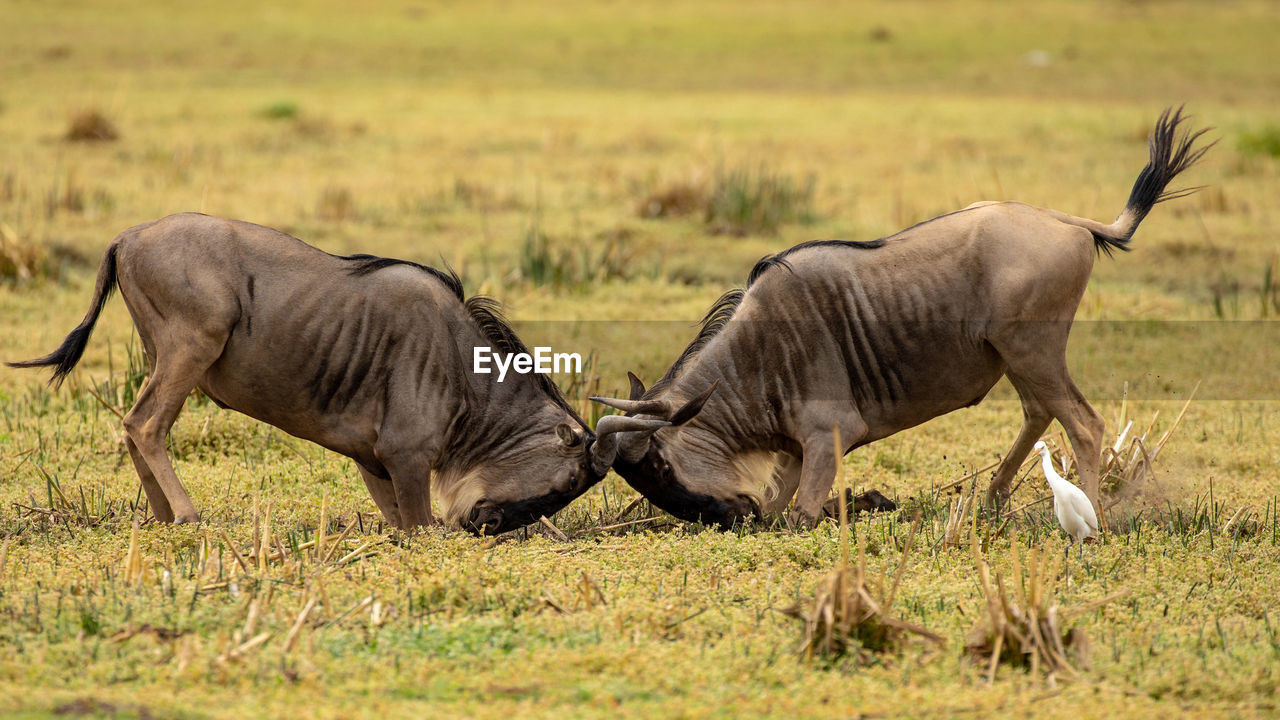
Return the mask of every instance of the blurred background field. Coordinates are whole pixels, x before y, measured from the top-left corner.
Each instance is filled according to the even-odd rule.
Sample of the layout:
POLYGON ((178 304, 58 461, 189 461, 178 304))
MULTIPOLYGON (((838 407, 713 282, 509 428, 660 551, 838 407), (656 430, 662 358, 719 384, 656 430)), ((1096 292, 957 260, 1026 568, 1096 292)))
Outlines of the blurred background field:
MULTIPOLYGON (((322 717, 450 711, 463 716, 831 716, 952 710, 1068 712, 1068 700, 1099 695, 1110 712, 1273 713, 1278 619, 1266 596, 1280 578, 1275 532, 1280 424, 1276 315, 1280 313, 1280 9, 1272 2, 806 2, 296 3, 0 2, 0 348, 8 361, 48 353, 85 313, 100 252, 120 229, 173 212, 200 211, 275 226, 333 253, 377 253, 456 267, 469 290, 505 301, 525 340, 592 358, 585 376, 558 378, 573 395, 621 392, 629 369, 652 381, 680 351, 706 307, 765 254, 814 238, 871 239, 978 200, 1012 199, 1110 221, 1146 159, 1145 137, 1161 108, 1183 102, 1219 145, 1180 182, 1206 189, 1155 209, 1134 238, 1134 252, 1097 262, 1070 351, 1075 375, 1115 432, 1126 382, 1126 416, 1163 434, 1198 381, 1205 381, 1159 461, 1160 492, 1063 587, 1065 604, 1127 590, 1131 599, 1086 617, 1095 669, 1056 696, 1031 674, 1001 674, 993 685, 959 651, 981 597, 967 551, 942 544, 911 556, 904 588, 906 615, 951 639, 942 653, 913 647, 872 667, 809 667, 795 658, 796 624, 775 611, 811 589, 835 558, 835 531, 719 534, 657 521, 602 532, 637 497, 615 477, 552 520, 569 541, 542 526, 494 547, 456 534, 433 534, 396 546, 365 525, 375 509, 349 462, 195 398, 172 433, 178 469, 207 520, 204 528, 142 528, 143 574, 124 578, 137 485, 113 416, 85 387, 125 410, 139 362, 123 302, 109 304, 79 371, 59 394, 42 389, 40 375, 0 367, 0 646, 0 712, 42 714, 78 701, 85 714, 273 715, 315 697, 322 717), (247 546, 268 500, 280 533, 314 534, 325 493, 330 532, 356 524, 343 549, 374 541, 381 555, 331 568, 319 559, 245 571, 228 556, 213 580, 191 569, 207 547, 247 546), (232 658, 226 648, 243 644, 251 599, 259 599, 268 639, 232 658), (283 641, 308 599, 326 593, 313 612, 288 652, 283 641), (119 636, 145 624, 183 631, 178 638, 119 636), (342 617, 367 595, 395 613, 375 623, 371 603, 342 617)), ((845 462, 854 485, 921 503, 941 533, 950 501, 929 491, 988 465, 1013 442, 1021 412, 1003 384, 988 402, 855 452, 845 462)), ((989 540, 993 547, 1049 541, 1052 517, 1032 513, 989 540)), ((900 544, 908 520, 877 519, 867 531, 886 549, 900 544)), ((1020 493, 1030 503, 1041 490, 1034 474, 1020 493)))

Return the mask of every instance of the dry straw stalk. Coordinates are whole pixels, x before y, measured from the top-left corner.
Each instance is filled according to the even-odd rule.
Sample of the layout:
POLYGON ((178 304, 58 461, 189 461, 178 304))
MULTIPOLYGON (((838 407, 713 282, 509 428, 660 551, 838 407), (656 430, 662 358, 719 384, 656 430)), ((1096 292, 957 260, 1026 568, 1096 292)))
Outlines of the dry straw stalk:
POLYGON ((987 681, 993 683, 999 664, 1027 669, 1034 675, 1045 674, 1050 681, 1074 678, 1078 672, 1071 660, 1084 667, 1088 662, 1088 640, 1083 628, 1067 628, 1070 618, 1086 614, 1123 596, 1124 591, 1073 609, 1063 608, 1054 601, 1058 574, 1057 553, 1045 551, 1037 545, 1029 550, 1024 567, 1017 542, 1011 544, 1011 574, 1014 593, 1010 593, 999 570, 994 574, 980 551, 977 536, 974 532, 970 539, 970 549, 986 604, 986 613, 971 632, 965 651, 976 661, 987 665, 987 681))
MULTIPOLYGON (((869 662, 875 655, 892 651, 901 646, 908 635, 917 635, 941 646, 945 641, 941 636, 921 626, 892 616, 890 609, 906 568, 920 524, 919 518, 912 527, 900 556, 896 571, 886 584, 886 574, 878 574, 873 592, 866 566, 865 542, 858 542, 856 563, 850 564, 850 539, 846 503, 839 503, 840 557, 837 565, 819 584, 812 604, 791 606, 782 612, 805 622, 800 652, 808 662, 817 657, 828 659, 851 655, 859 663, 869 662)), ((842 464, 838 464, 836 487, 838 497, 844 497, 845 481, 842 464)), ((836 457, 842 456, 838 429, 834 434, 836 457)))

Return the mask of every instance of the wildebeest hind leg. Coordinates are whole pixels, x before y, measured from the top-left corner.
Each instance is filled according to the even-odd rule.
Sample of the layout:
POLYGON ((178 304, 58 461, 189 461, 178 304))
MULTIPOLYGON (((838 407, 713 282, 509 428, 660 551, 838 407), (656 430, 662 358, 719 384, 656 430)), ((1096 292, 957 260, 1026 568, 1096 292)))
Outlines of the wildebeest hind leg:
POLYGON ((1099 492, 1099 469, 1105 424, 1103 418, 1088 402, 1068 376, 1066 388, 1048 403, 1050 409, 1065 429, 1073 449, 1082 488, 1093 504, 1098 518, 1102 520, 1099 492))
POLYGON ((160 522, 171 523, 174 519, 173 511, 162 489, 133 440, 126 435, 126 445, 147 497, 154 517, 160 522))
POLYGON ((988 503, 995 507, 1007 500, 1010 493, 1010 486, 1014 476, 1032 448, 1052 420, 1052 416, 1035 395, 1034 386, 1013 373, 1009 373, 1008 378, 1018 392, 1022 407, 1024 418, 1022 427, 1013 445, 1005 456, 993 476, 988 495, 988 503))
POLYGON ((393 484, 390 480, 374 475, 357 462, 357 467, 370 493, 387 523, 394 527, 399 527, 401 522, 400 513, 393 484))
POLYGON ((1065 353, 1067 324, 1044 324, 1041 333, 1027 332, 1013 338, 1007 346, 993 342, 1009 367, 1009 375, 1019 378, 1018 390, 1020 394, 1030 393, 1065 429, 1073 449, 1083 490, 1099 510, 1098 475, 1102 438, 1105 428, 1104 420, 1088 402, 1072 380, 1068 372, 1065 353))
MULTIPOLYGON (((154 369, 137 401, 124 419, 125 430, 134 447, 149 471, 152 480, 168 502, 172 520, 179 523, 198 521, 193 504, 178 478, 168 455, 165 440, 188 395, 220 352, 220 348, 210 353, 200 353, 200 340, 192 339, 190 345, 181 349, 157 355, 154 369)), ((149 499, 154 491, 141 467, 137 469, 149 499)), ((153 504, 153 513, 161 520, 161 508, 153 504)))

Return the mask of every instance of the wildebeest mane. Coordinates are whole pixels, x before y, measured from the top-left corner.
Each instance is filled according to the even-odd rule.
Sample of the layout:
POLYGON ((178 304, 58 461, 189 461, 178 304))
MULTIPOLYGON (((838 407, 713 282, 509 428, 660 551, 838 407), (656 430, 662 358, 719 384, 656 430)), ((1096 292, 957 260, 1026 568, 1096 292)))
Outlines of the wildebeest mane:
POLYGON ((355 254, 341 258, 353 262, 348 271, 352 276, 361 277, 384 268, 399 265, 406 265, 430 274, 444 284, 460 302, 465 298, 462 283, 460 278, 453 269, 446 265, 446 270, 442 270, 429 266, 406 260, 382 257, 366 254, 355 254))
POLYGON ((713 304, 701 321, 698 334, 661 378, 645 394, 646 399, 654 397, 673 381, 685 364, 722 331, 734 315, 749 289, 764 272, 773 267, 792 269, 786 258, 797 251, 817 247, 845 247, 857 249, 874 249, 885 245, 885 238, 871 241, 818 240, 805 242, 775 254, 766 256, 757 262, 749 274, 745 289, 739 288, 728 291, 713 304))
POLYGON ((752 269, 748 277, 747 288, 751 287, 754 283, 764 272, 773 267, 781 267, 792 270, 787 258, 795 252, 807 249, 821 247, 842 247, 856 249, 874 249, 882 247, 886 242, 885 237, 870 241, 822 240, 817 240, 801 243, 779 253, 763 257, 752 269))
POLYGON ((653 397, 674 380, 686 362, 694 356, 722 330, 732 317, 745 296, 746 290, 736 287, 722 295, 712 306, 701 321, 698 334, 671 366, 663 377, 652 386, 644 396, 647 398, 653 397))
MULTIPOLYGON (((496 351, 506 354, 521 354, 532 355, 502 315, 500 304, 494 299, 482 296, 474 296, 464 301, 467 312, 496 351)), ((543 392, 567 412, 585 428, 589 428, 564 397, 559 387, 551 379, 549 375, 535 372, 532 377, 543 392)))
MULTIPOLYGON (((410 261, 364 254, 358 254, 343 257, 354 264, 349 270, 350 275, 361 277, 384 268, 399 265, 406 265, 430 274, 444 284, 464 306, 469 316, 496 351, 506 354, 530 354, 527 348, 502 315, 500 304, 495 300, 482 296, 475 296, 464 300, 464 290, 460 277, 448 266, 443 270, 410 261)), ((566 400, 559 388, 547 374, 533 373, 533 378, 541 390, 585 428, 586 424, 566 400)))

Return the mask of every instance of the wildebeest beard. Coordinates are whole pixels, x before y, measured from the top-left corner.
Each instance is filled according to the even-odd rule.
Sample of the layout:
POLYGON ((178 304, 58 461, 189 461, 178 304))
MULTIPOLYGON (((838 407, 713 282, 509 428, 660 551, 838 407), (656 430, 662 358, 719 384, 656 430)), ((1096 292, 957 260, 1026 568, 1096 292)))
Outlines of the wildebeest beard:
POLYGON ((662 443, 656 436, 650 439, 648 451, 638 462, 632 463, 626 461, 620 454, 612 467, 630 485, 659 508, 682 520, 718 526, 721 530, 726 530, 743 521, 749 516, 761 518, 761 511, 756 501, 744 495, 733 499, 724 499, 691 491, 677 479, 670 463, 666 462, 661 455, 662 443))

